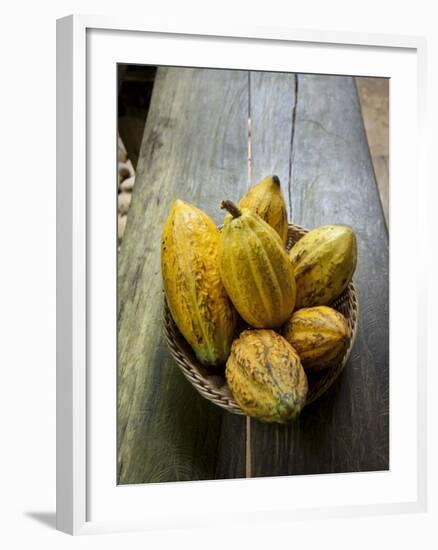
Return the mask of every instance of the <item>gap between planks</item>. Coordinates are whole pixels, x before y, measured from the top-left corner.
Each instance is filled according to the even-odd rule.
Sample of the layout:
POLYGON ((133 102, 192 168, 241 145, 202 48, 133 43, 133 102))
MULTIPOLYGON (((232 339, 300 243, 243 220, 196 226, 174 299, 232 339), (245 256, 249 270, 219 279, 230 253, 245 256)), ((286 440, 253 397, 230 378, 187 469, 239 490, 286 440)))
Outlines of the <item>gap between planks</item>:
POLYGON ((290 144, 289 165, 288 191, 289 207, 289 214, 291 220, 292 218, 292 194, 293 172, 293 164, 294 142, 295 133, 296 117, 298 97, 298 75, 294 72, 294 103, 292 107, 292 119, 291 140, 290 144))

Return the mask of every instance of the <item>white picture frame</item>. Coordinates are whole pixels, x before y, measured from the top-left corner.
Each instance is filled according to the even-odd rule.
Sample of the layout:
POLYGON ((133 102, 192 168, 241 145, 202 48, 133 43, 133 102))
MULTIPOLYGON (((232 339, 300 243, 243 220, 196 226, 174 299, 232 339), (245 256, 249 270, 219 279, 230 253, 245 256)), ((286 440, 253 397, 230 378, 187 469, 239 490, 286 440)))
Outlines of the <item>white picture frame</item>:
MULTIPOLYGON (((88 16, 70 16, 57 21, 57 391, 57 528, 71 534, 77 534, 213 524, 216 520, 196 509, 196 502, 208 500, 219 508, 226 499, 246 504, 228 511, 229 521, 341 516, 422 511, 426 510, 426 328, 421 317, 415 315, 426 303, 425 277, 420 267, 424 262, 414 260, 398 283, 393 274, 402 259, 399 236, 409 198, 404 191, 406 178, 411 178, 411 200, 415 195, 417 207, 411 221, 412 234, 405 238, 413 240, 425 234, 425 198, 426 194, 424 129, 425 113, 425 40, 418 37, 358 34, 265 28, 208 29, 168 27, 153 28, 136 20, 88 16), (397 420, 403 413, 402 399, 407 388, 391 374, 391 452, 404 456, 399 469, 391 467, 387 481, 381 472, 358 476, 353 480, 349 475, 293 477, 294 491, 304 491, 311 484, 314 501, 302 499, 300 506, 281 499, 274 508, 254 506, 256 493, 270 494, 290 482, 290 478, 159 484, 151 486, 115 487, 109 482, 116 457, 110 452, 116 418, 115 408, 107 421, 112 427, 105 428, 99 410, 112 410, 106 395, 97 395, 94 388, 104 356, 97 353, 99 336, 93 328, 95 322, 89 316, 101 307, 90 270, 90 253, 99 245, 99 262, 112 262, 111 242, 100 245, 101 233, 94 230, 97 218, 112 240, 116 223, 110 195, 102 201, 98 213, 93 198, 97 167, 102 178, 112 177, 112 159, 105 170, 102 163, 116 150, 115 125, 112 138, 107 136, 113 117, 104 124, 101 112, 94 118, 90 71, 99 70, 99 81, 106 86, 115 57, 113 49, 119 47, 122 62, 206 66, 198 51, 190 47, 195 41, 210 49, 209 66, 242 66, 244 58, 237 55, 243 42, 249 49, 293 45, 297 47, 293 70, 279 55, 273 70, 281 68, 297 72, 318 72, 316 49, 327 48, 335 58, 343 51, 342 73, 407 78, 408 85, 403 97, 391 96, 391 112, 395 117, 405 105, 412 105, 404 121, 391 117, 391 125, 409 124, 410 137, 391 136, 391 178, 398 178, 400 185, 390 196, 398 208, 391 211, 391 339, 406 339, 405 329, 397 323, 397 297, 405 278, 414 277, 418 282, 416 295, 410 307, 416 319, 416 335, 400 356, 391 347, 391 361, 414 361, 417 375, 408 381, 415 394, 412 419, 405 427, 409 446, 397 448, 397 420), (332 493, 335 486, 343 496, 329 505, 322 495, 332 493), (142 40, 160 40, 161 51, 142 47, 142 40), (130 501, 136 510, 153 503, 147 517, 131 513, 130 501), (102 145, 93 150, 96 135, 89 132, 101 132, 102 145), (378 486, 385 487, 380 499, 372 497, 378 486), (190 502, 190 515, 181 508, 181 502, 190 502), (96 66, 95 53, 107 56, 96 66), (93 443, 98 436, 100 451, 92 451, 93 443), (97 399, 101 400, 98 409, 93 408, 97 399), (184 57, 191 50, 194 57, 184 57), (375 64, 384 57, 380 67, 375 64)), ((101 294, 114 292, 114 305, 106 308, 108 323, 102 322, 102 339, 114 338, 111 321, 115 311, 115 281, 102 285, 101 294)), ((113 90, 109 90, 107 99, 102 98, 102 108, 115 109, 113 90)), ((259 55, 252 68, 268 68, 265 56, 259 55)), ((326 72, 338 72, 327 63, 326 72)), ((425 251, 417 247, 418 260, 425 251)), ((108 354, 114 353, 114 347, 106 346, 108 354)), ((106 359, 114 366, 116 357, 106 359)))

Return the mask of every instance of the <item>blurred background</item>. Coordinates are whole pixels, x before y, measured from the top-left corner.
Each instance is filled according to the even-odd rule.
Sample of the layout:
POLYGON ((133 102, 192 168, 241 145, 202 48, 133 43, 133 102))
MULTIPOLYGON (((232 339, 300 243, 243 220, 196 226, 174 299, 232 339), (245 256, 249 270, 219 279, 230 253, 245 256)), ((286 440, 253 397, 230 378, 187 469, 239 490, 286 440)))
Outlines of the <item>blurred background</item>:
MULTIPOLYGON (((118 64, 118 182, 118 228, 119 242, 123 236, 133 188, 135 181, 135 174, 142 138, 154 85, 156 67, 140 65, 128 65, 118 64)), ((387 226, 389 222, 389 79, 365 77, 355 77, 365 129, 385 218, 387 226)))

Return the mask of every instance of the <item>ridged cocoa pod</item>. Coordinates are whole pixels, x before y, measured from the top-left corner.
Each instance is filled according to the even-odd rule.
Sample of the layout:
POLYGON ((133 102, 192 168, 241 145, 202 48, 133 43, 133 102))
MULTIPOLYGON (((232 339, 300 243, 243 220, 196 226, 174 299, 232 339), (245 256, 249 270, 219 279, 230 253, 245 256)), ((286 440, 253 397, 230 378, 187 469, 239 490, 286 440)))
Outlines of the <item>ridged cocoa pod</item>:
POLYGON ((274 229, 249 209, 244 208, 240 211, 231 201, 223 201, 222 206, 232 214, 225 217, 219 245, 219 261, 222 280, 230 298, 241 317, 250 325, 257 328, 271 328, 280 327, 290 316, 294 308, 296 289, 292 266, 279 236, 274 229))
POLYGON ((271 330, 246 330, 241 333, 240 337, 233 342, 230 355, 226 365, 226 379, 234 398, 244 413, 265 422, 285 423, 293 419, 298 415, 305 403, 308 389, 307 378, 297 353, 283 337, 271 330))
POLYGON ((355 234, 350 226, 328 225, 316 228, 310 231, 299 240, 292 248, 289 253, 290 259, 293 265, 297 288, 296 309, 329 304, 339 296, 348 285, 356 268, 357 256, 357 246, 355 234))
POLYGON ((249 209, 258 215, 274 229, 279 235, 284 245, 286 245, 288 234, 288 227, 287 210, 285 201, 278 176, 275 175, 266 177, 250 188, 246 194, 241 198, 237 205, 239 209, 245 208, 249 209))
POLYGON ((285 324, 282 331, 284 338, 291 344, 298 354, 305 369, 320 370, 336 365, 342 357, 347 347, 351 337, 351 332, 345 317, 339 312, 327 306, 317 306, 317 307, 298 309, 285 324))
POLYGON ((219 232, 213 221, 201 210, 181 200, 176 200, 172 207, 163 230, 161 246, 161 268, 166 299, 173 318, 180 331, 191 346, 200 362, 209 367, 225 363, 229 354, 237 317, 234 309, 227 295, 220 276, 218 260, 218 250, 219 232))

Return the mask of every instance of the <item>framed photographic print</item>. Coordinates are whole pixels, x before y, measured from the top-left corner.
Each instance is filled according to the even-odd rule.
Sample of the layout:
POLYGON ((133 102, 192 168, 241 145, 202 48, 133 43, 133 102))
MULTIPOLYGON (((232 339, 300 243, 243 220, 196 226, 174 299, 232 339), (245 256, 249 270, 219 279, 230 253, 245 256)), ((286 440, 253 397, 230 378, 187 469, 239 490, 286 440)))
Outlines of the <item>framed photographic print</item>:
POLYGON ((135 22, 72 15, 58 21, 57 46, 58 149, 57 154, 58 215, 57 500, 58 529, 75 534, 92 532, 212 524, 218 521, 307 518, 424 510, 426 505, 424 321, 416 314, 425 302, 421 255, 425 188, 422 134, 424 115, 424 41, 420 38, 258 29, 153 29, 135 22))

